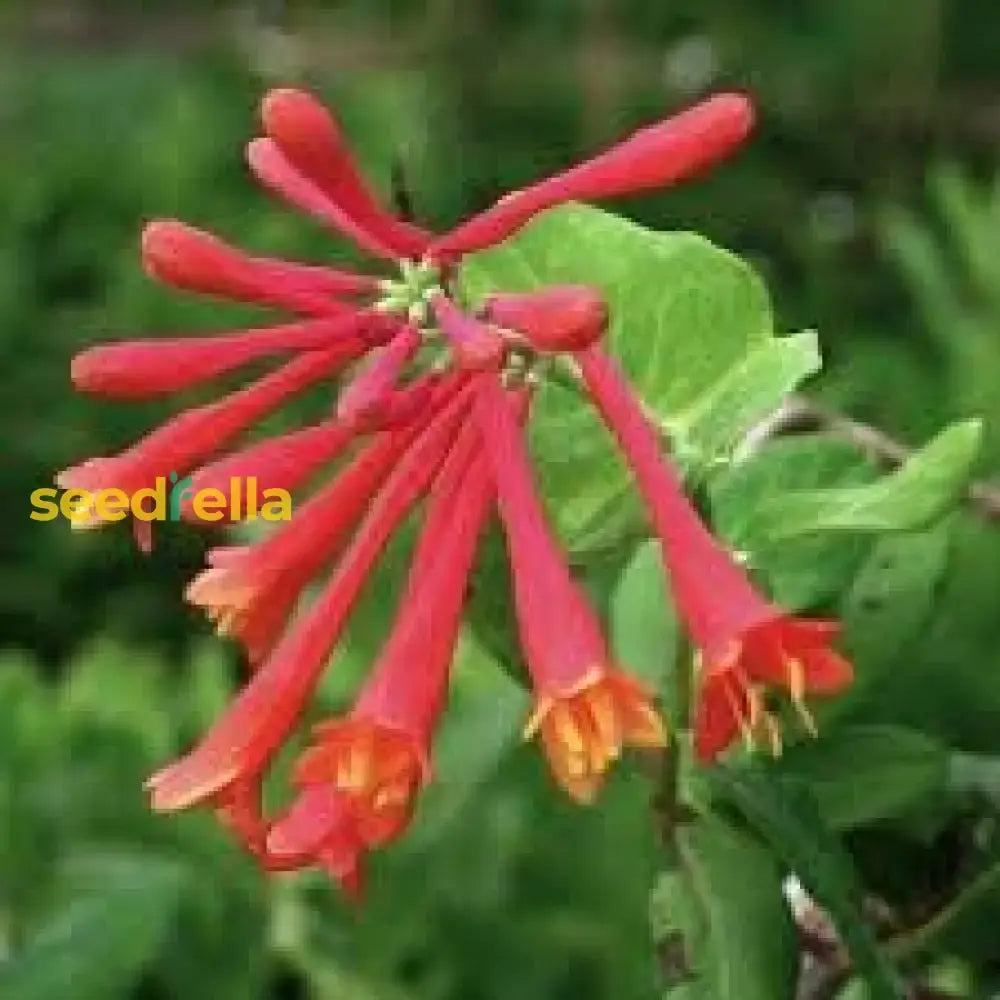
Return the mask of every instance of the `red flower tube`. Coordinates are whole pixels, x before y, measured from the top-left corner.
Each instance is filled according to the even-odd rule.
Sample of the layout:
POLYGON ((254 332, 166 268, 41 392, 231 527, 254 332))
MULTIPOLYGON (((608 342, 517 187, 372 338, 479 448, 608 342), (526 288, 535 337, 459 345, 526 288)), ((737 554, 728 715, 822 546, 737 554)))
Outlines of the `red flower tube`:
POLYGON ((225 712, 202 743, 183 758, 154 775, 148 783, 154 809, 173 812, 205 801, 220 806, 229 788, 259 776, 293 726, 324 667, 328 653, 338 639, 369 572, 396 528, 426 489, 447 452, 455 430, 455 416, 469 396, 466 390, 435 418, 401 459, 375 500, 331 578, 307 612, 291 628, 225 712))
POLYGON ((720 93, 669 119, 643 128, 608 150, 560 174, 504 196, 497 204, 431 243, 427 253, 434 259, 445 261, 501 242, 540 212, 552 206, 575 200, 584 201, 606 199, 663 186, 703 171, 737 147, 747 136, 753 124, 753 106, 745 95, 720 93))
POLYGON ((121 399, 145 399, 191 387, 232 371, 260 358, 293 352, 337 349, 345 362, 361 356, 370 346, 386 341, 400 327, 399 320, 372 311, 202 337, 158 338, 103 344, 80 353, 72 360, 71 375, 74 384, 79 390, 121 399))
POLYGON ((608 310, 603 298, 596 289, 582 285, 551 286, 527 293, 493 293, 485 299, 482 309, 484 315, 492 322, 522 334, 535 349, 543 352, 578 351, 588 347, 603 335, 608 325, 608 310))
POLYGON ((684 495, 680 483, 661 453, 656 431, 646 419, 617 367, 596 345, 578 356, 582 374, 593 400, 624 451, 661 542, 677 608, 699 652, 700 681, 696 727, 696 749, 701 759, 710 760, 741 731, 751 740, 762 735, 777 749, 781 746, 777 723, 765 706, 765 688, 772 685, 784 688, 810 729, 813 723, 803 702, 807 694, 830 695, 851 682, 851 665, 828 645, 839 627, 834 622, 796 619, 765 600, 719 543, 714 539, 684 495))
POLYGON ((297 169, 273 140, 265 137, 251 140, 246 149, 246 160, 253 174, 262 185, 301 211, 349 238, 359 247, 374 256, 393 261, 399 257, 395 249, 358 224, 355 219, 328 198, 320 188, 297 169))
MULTIPOLYGON (((432 426, 430 417, 382 437, 359 454, 348 467, 296 511, 292 520, 255 545, 214 548, 208 555, 209 566, 190 583, 186 595, 189 602, 204 607, 220 633, 237 636, 246 647, 251 663, 259 662, 273 646, 302 591, 338 549, 362 515, 372 496, 400 458, 418 437, 420 441, 404 461, 411 468, 420 460, 432 461, 464 418, 469 400, 459 398, 443 408, 432 426)), ((418 481, 427 473, 419 471, 418 481)))
POLYGON ((431 308, 450 346, 460 369, 473 371, 496 371, 502 364, 506 351, 505 342, 501 331, 466 315, 442 292, 431 297, 431 308))
POLYGON ((275 857, 308 855, 321 850, 340 823, 335 801, 341 798, 354 818, 356 832, 367 847, 377 847, 398 836, 409 822, 417 793, 429 777, 432 733, 444 701, 448 672, 458 634, 469 574, 493 493, 489 469, 479 453, 479 436, 474 425, 466 425, 435 482, 424 524, 396 621, 350 715, 315 727, 317 743, 300 758, 294 775, 301 792, 284 817, 272 826, 267 841, 268 852, 275 857))
POLYGON ((400 327, 394 337, 383 347, 374 352, 363 368, 342 391, 337 406, 337 417, 346 423, 361 427, 372 421, 379 419, 385 403, 393 391, 405 367, 412 359, 422 343, 420 330, 409 324, 400 327))
POLYGON ((476 399, 476 415, 495 480, 500 513, 507 540, 518 625, 535 692, 535 705, 524 734, 529 737, 539 732, 550 765, 557 780, 576 800, 592 801, 608 769, 626 745, 648 747, 665 745, 666 737, 663 725, 639 683, 613 666, 597 617, 572 577, 552 535, 535 490, 522 434, 506 403, 497 379, 482 379, 476 399))
POLYGON ((183 290, 318 316, 328 315, 344 307, 336 298, 343 296, 374 295, 378 290, 378 279, 371 276, 339 271, 329 268, 249 255, 211 234, 176 220, 154 220, 147 225, 142 234, 142 261, 148 273, 164 283, 183 290))
POLYGON ((392 250, 401 258, 419 258, 429 243, 429 236, 418 228, 398 219, 380 205, 365 183, 345 143, 340 128, 327 109, 306 92, 288 89, 270 91, 261 104, 261 117, 268 135, 296 169, 363 230, 392 250))

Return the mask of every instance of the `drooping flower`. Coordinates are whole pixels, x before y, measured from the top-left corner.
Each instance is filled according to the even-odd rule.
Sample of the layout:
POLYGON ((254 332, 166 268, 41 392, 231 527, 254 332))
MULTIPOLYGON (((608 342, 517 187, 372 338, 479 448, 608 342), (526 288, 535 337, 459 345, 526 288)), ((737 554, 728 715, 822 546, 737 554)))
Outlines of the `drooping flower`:
POLYGON ((501 518, 507 541, 518 626, 534 691, 534 708, 525 730, 526 738, 539 734, 554 777, 574 798, 587 802, 594 797, 606 773, 625 746, 654 747, 664 746, 667 734, 640 683, 614 667, 597 618, 571 573, 552 535, 535 489, 521 431, 506 405, 499 381, 485 377, 478 385, 475 412, 494 475, 501 518))
POLYGON ((324 722, 315 728, 316 743, 299 759, 294 778, 301 791, 286 814, 272 825, 267 840, 268 853, 278 858, 316 854, 325 848, 330 837, 338 835, 348 813, 358 837, 367 848, 380 846, 400 835, 410 821, 417 793, 429 778, 432 735, 443 705, 448 673, 459 629, 469 574, 493 493, 492 479, 481 452, 477 427, 466 425, 435 482, 425 521, 395 622, 349 716, 324 722))
POLYGON ((309 609, 295 622, 210 731, 206 738, 183 758, 154 775, 148 782, 154 808, 172 812, 203 802, 216 802, 229 788, 258 776, 290 732, 324 667, 329 652, 336 643, 370 571, 394 531, 431 482, 447 452, 455 432, 455 404, 468 399, 467 391, 437 416, 400 459, 367 512, 352 541, 340 557, 333 574, 309 609))
POLYGON ((751 742, 762 737, 776 750, 780 748, 780 729, 765 700, 768 688, 783 689, 809 728, 814 727, 804 700, 808 694, 828 695, 849 684, 852 674, 850 663, 829 646, 839 626, 833 622, 795 618, 762 597, 730 555, 712 535, 684 495, 681 484, 660 450, 657 433, 644 414, 615 363, 596 345, 578 355, 580 370, 590 395, 618 441, 633 472, 661 544, 677 609, 699 653, 699 690, 695 732, 696 750, 703 760, 713 759, 741 731, 751 742))

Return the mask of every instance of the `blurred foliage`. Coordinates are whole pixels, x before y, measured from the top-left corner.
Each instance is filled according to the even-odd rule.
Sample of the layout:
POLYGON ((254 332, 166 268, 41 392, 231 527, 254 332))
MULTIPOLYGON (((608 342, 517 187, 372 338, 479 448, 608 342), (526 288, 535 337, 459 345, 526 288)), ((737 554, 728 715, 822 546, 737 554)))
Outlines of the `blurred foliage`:
MULTIPOLYGON (((700 941, 692 962, 715 998, 783 997, 796 970, 780 879, 790 868, 829 913, 873 990, 893 988, 884 953, 944 993, 983 998, 999 989, 1000 817, 1000 528, 957 504, 977 436, 967 418, 984 417, 978 472, 1000 474, 1000 186, 995 183, 1000 9, 972 0, 820 4, 615 0, 483 3, 454 0, 229 5, 55 1, 6 7, 0 78, 0 350, 6 377, 0 408, 8 530, 2 534, 0 738, 0 997, 114 998, 652 998, 655 960, 646 925, 646 893, 659 869, 652 927, 660 944, 681 930, 700 941), (178 596, 210 540, 167 528, 151 560, 138 558, 124 532, 78 534, 26 519, 27 497, 60 467, 129 442, 163 410, 107 405, 73 396, 66 373, 75 350, 111 335, 235 327, 247 313, 173 295, 147 281, 135 260, 138 226, 152 216, 177 215, 251 248, 319 260, 336 259, 342 247, 253 188, 240 162, 260 90, 287 79, 308 79, 334 104, 365 163, 385 187, 398 163, 419 215, 438 225, 713 86, 742 85, 760 97, 763 127, 749 150, 702 183, 619 206, 655 230, 693 229, 751 259, 774 293, 773 307, 749 270, 730 262, 740 313, 711 332, 725 348, 719 370, 697 369, 700 345, 672 340, 671 369, 652 365, 638 328, 651 321, 619 275, 620 346, 690 454, 682 456, 718 528, 777 597, 804 609, 841 612, 859 678, 850 695, 821 713, 822 741, 795 743, 773 768, 737 758, 691 791, 714 812, 679 838, 686 878, 656 846, 642 777, 618 773, 598 808, 579 811, 554 795, 534 752, 514 743, 524 700, 475 641, 467 641, 438 761, 440 777, 408 839, 376 861, 364 910, 353 914, 319 878, 264 880, 203 817, 166 820, 147 815, 140 784, 150 769, 202 732, 238 678, 234 661, 178 596), (906 473, 885 474, 850 443, 831 435, 778 441, 737 466, 723 462, 744 430, 817 366, 813 335, 773 338, 774 330, 819 328, 827 366, 809 392, 922 448, 906 473), (861 896, 888 907, 890 947, 876 952, 861 896), (682 396, 681 368, 714 400, 700 411, 682 396)), ((616 651, 652 679, 669 671, 674 632, 656 562, 638 541, 635 508, 617 504, 621 472, 590 453, 592 477, 551 464, 543 474, 580 566, 613 621, 616 651)), ((556 215, 523 238, 544 260, 542 279, 580 264, 556 215)), ((324 699, 340 703, 383 624, 373 612, 356 631, 324 699)), ((476 598, 477 640, 502 652, 509 637, 481 630, 503 613, 502 580, 487 567, 476 598)), ((470 267, 469 280, 511 283, 501 250, 470 267)), ((660 304, 671 322, 690 325, 677 289, 683 267, 660 304)), ((670 267, 626 236, 629 269, 670 267)), ((559 433, 569 402, 553 387, 543 405, 559 433)), ((715 262, 718 252, 693 237, 660 237, 715 262)), ((621 224, 594 214, 597 241, 621 224)))

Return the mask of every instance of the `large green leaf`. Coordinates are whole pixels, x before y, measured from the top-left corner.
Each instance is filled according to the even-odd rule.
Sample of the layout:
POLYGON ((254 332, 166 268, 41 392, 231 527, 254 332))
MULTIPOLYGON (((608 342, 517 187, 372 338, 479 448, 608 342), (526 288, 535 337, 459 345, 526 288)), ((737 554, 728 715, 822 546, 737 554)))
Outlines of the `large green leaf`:
POLYGON ((844 726, 825 734, 823 739, 801 743, 788 750, 778 763, 777 771, 802 780, 810 789, 826 822, 838 829, 852 828, 873 821, 901 815, 914 806, 945 793, 948 779, 949 756, 946 748, 936 741, 916 731, 894 726, 844 726))
MULTIPOLYGON (((609 350, 618 358, 646 407, 673 437, 681 457, 692 466, 708 465, 754 421, 776 407, 786 391, 818 366, 815 343, 811 335, 776 342, 770 301, 762 282, 746 263, 693 233, 656 233, 590 206, 572 205, 546 213, 505 244, 467 260, 462 269, 465 294, 474 300, 494 289, 527 290, 555 283, 584 283, 600 287, 610 307, 609 350)), ((599 421, 575 392, 551 384, 540 393, 532 423, 532 437, 546 494, 566 539, 575 545, 595 523, 603 521, 629 487, 623 464, 615 459, 599 421)))
POLYGON ((823 820, 815 801, 803 784, 771 772, 763 766, 739 768, 716 767, 708 775, 709 783, 717 795, 737 808, 799 879, 819 905, 828 912, 858 971, 868 981, 874 1000, 900 1000, 904 995, 899 978, 880 950, 873 933, 861 915, 861 892, 851 863, 837 838, 823 820))
MULTIPOLYGON (((678 983, 680 987, 709 1000, 789 1000, 794 996, 798 959, 794 927, 781 892, 781 872, 769 852, 751 837, 718 819, 706 816, 678 830, 677 844, 681 867, 660 876, 651 896, 651 918, 654 936, 661 948, 676 947, 693 981, 678 983)), ((675 998, 677 990, 666 994, 675 998)))
POLYGON ((0 995, 20 1000, 82 1000, 125 995, 152 960, 174 916, 181 883, 181 873, 176 864, 155 855, 132 855, 93 857, 73 865, 67 876, 66 904, 28 942, 24 949, 0 967, 0 995))
POLYGON ((897 470, 870 484, 827 489, 793 491, 771 497, 755 510, 751 523, 753 532, 776 541, 822 532, 864 532, 920 529, 941 516, 960 497, 968 482, 980 445, 981 423, 974 419, 952 425, 915 453, 897 470))

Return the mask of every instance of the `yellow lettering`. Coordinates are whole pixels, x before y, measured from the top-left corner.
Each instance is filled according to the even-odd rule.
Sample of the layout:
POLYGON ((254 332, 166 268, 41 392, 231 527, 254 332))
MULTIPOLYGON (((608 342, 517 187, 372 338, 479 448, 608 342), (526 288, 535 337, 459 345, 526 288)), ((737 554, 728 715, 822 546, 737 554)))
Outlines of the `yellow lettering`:
POLYGON ((30 497, 32 508, 31 519, 41 521, 48 521, 54 519, 59 511, 59 505, 53 500, 57 494, 56 488, 40 488, 32 492, 30 497))
POLYGON ((270 488, 263 491, 264 503, 260 513, 263 520, 272 521, 290 520, 292 515, 292 503, 290 493, 286 490, 278 488, 270 488))
POLYGON ((192 509, 194 514, 198 519, 211 522, 222 520, 224 510, 227 506, 227 499, 221 490, 216 488, 210 488, 197 492, 193 498, 192 509))

